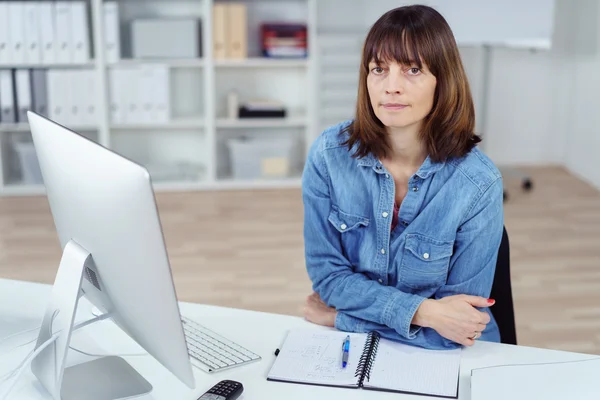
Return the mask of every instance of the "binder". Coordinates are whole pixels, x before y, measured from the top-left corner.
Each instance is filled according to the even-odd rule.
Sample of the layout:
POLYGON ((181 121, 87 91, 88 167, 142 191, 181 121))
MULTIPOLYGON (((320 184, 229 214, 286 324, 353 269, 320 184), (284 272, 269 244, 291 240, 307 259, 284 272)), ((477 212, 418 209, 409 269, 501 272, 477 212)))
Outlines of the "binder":
POLYGON ((81 71, 77 71, 82 75, 82 80, 80 90, 80 94, 78 98, 82 105, 81 109, 82 115, 80 123, 83 125, 95 126, 98 122, 97 100, 98 100, 97 80, 94 75, 96 71, 90 70, 85 70, 81 71))
POLYGON ((103 3, 105 39, 105 54, 107 63, 117 63, 120 58, 120 45, 119 22, 119 13, 118 2, 113 1, 103 3))
POLYGON ((90 42, 88 34, 88 23, 86 5, 83 1, 76 1, 71 3, 71 24, 72 34, 71 38, 72 50, 72 62, 78 64, 87 63, 90 59, 90 42))
POLYGON ((70 64, 72 61, 72 44, 71 40, 72 36, 71 7, 70 2, 64 1, 56 1, 54 4, 54 12, 56 33, 55 37, 56 43, 55 62, 59 64, 70 64))
POLYGON ((123 124, 126 122, 127 110, 127 100, 124 95, 125 94, 124 85, 127 77, 125 69, 122 67, 114 67, 109 70, 109 88, 110 110, 111 122, 115 124, 123 124))
POLYGON ((0 119, 1 123, 16 123, 17 120, 16 115, 15 100, 13 72, 12 70, 0 70, 0 102, 1 112, 0 119))
POLYGON ((29 70, 25 69, 19 69, 15 71, 16 91, 17 107, 18 111, 17 116, 17 121, 21 123, 27 123, 27 111, 31 110, 32 104, 31 86, 30 79, 30 74, 29 70))
POLYGON ((65 85, 63 89, 68 99, 69 106, 67 109, 65 116, 65 122, 73 126, 79 126, 83 124, 84 116, 83 110, 85 107, 84 103, 86 94, 82 91, 85 84, 84 79, 83 71, 75 70, 77 71, 62 71, 64 75, 62 78, 65 85), (66 76, 68 73, 68 79, 66 76))
POLYGON ((223 59, 227 58, 227 5, 222 3, 215 3, 213 7, 213 55, 214 59, 223 59))
POLYGON ((153 122, 162 123, 166 123, 170 121, 171 117, 170 81, 170 75, 168 66, 164 65, 155 65, 153 69, 154 81, 154 106, 155 112, 153 122))
POLYGON ((245 4, 241 3, 227 3, 227 13, 226 58, 237 59, 242 59, 247 58, 247 9, 245 4))
POLYGON ((139 81, 138 85, 139 91, 138 98, 140 102, 141 111, 140 114, 140 123, 149 123, 156 122, 154 120, 156 116, 156 108, 155 104, 157 99, 154 93, 155 89, 154 86, 161 83, 155 79, 155 74, 154 74, 156 67, 153 65, 145 64, 140 67, 139 75, 137 74, 139 81))
POLYGON ((449 398, 458 398, 458 391, 461 350, 428 350, 385 339, 376 331, 368 333, 351 333, 310 329, 294 329, 289 332, 281 349, 276 353, 277 357, 268 374, 266 380, 293 383, 406 393, 449 398), (342 346, 346 337, 350 337, 350 346, 346 368, 342 366, 342 346))
POLYGON ((49 118, 64 125, 69 125, 70 123, 69 119, 71 103, 71 92, 70 88, 71 76, 71 72, 62 70, 49 70, 47 74, 48 100, 49 118))
POLYGON ((0 65, 5 65, 10 63, 10 38, 9 34, 10 30, 9 23, 8 7, 8 3, 0 2, 0 65))
POLYGON ((46 70, 42 69, 32 69, 31 72, 32 100, 34 112, 47 117, 48 115, 48 103, 47 74, 46 70))
POLYGON ((28 64, 34 64, 36 65, 41 64, 42 57, 41 56, 41 40, 40 27, 39 8, 40 2, 26 2, 24 6, 24 17, 25 45, 25 57, 28 64))
POLYGON ((39 25, 41 40, 41 64, 52 64, 56 63, 56 56, 55 54, 57 45, 56 42, 55 19, 54 14, 54 7, 52 3, 46 2, 41 2, 38 6, 38 11, 40 26, 39 25))
POLYGON ((10 42, 10 63, 14 65, 23 65, 27 63, 26 59, 25 44, 25 27, 24 23, 25 19, 25 2, 8 2, 8 20, 10 42))

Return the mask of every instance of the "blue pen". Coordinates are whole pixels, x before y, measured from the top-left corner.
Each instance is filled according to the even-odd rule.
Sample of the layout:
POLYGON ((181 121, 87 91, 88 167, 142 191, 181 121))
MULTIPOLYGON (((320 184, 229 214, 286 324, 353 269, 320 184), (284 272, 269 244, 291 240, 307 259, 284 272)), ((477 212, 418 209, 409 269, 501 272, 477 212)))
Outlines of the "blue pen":
POLYGON ((350 341, 350 336, 348 335, 345 339, 342 345, 342 368, 345 368, 347 365, 349 355, 350 341))

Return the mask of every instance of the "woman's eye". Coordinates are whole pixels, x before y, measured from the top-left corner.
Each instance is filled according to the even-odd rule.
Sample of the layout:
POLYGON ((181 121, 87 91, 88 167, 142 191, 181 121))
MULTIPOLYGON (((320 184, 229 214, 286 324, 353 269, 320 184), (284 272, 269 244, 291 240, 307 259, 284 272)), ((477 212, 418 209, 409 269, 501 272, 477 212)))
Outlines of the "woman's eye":
POLYGON ((412 75, 416 75, 420 73, 422 71, 418 68, 415 67, 411 68, 410 67, 409 71, 412 75))
POLYGON ((374 74, 379 74, 383 73, 383 68, 379 67, 376 67, 372 69, 372 72, 376 73, 374 74))

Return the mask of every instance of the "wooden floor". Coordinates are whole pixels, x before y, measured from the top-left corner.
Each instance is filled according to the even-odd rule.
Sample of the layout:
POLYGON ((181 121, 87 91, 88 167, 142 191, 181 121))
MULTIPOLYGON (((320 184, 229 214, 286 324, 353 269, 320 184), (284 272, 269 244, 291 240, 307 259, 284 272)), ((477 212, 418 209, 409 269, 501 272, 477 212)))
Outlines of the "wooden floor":
MULTIPOLYGON (((311 288, 304 269, 302 234, 302 206, 299 189, 277 191, 213 192, 158 194, 158 203, 178 294, 181 300, 288 314, 300 315, 301 304, 311 288)), ((600 193, 560 168, 529 169, 535 185, 533 192, 525 193, 519 189, 519 180, 506 180, 510 198, 505 207, 507 225, 511 242, 513 284, 519 342, 524 345, 600 354, 600 193)), ((42 197, 0 198, 0 277, 49 283, 53 281, 60 256, 59 247, 46 200, 42 197)))

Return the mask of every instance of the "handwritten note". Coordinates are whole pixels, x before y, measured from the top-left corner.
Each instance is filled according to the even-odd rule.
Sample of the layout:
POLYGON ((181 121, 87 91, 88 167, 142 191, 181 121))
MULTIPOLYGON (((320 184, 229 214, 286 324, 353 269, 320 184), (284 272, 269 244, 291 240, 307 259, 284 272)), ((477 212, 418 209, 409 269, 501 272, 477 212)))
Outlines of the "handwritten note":
POLYGON ((289 333, 279 354, 268 375, 269 379, 338 386, 357 386, 358 380, 355 374, 363 349, 365 341, 365 335, 350 334, 351 341, 348 364, 346 368, 342 368, 342 345, 347 333, 335 331, 294 330, 289 333))

